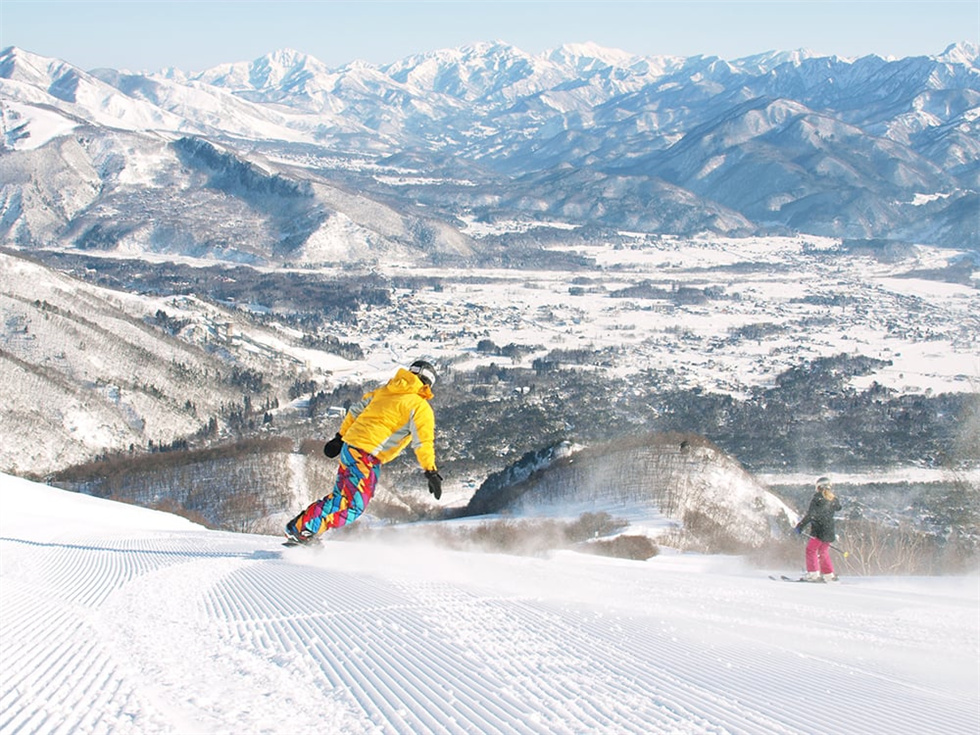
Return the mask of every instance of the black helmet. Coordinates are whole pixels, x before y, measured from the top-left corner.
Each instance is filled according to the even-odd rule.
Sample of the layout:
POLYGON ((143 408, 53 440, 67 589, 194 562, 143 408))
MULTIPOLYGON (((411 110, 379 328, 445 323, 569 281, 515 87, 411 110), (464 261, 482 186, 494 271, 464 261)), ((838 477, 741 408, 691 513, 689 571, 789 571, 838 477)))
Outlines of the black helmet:
POLYGON ((832 485, 830 478, 826 476, 822 476, 817 479, 816 484, 816 489, 821 490, 825 488, 830 489, 832 485))
POLYGON ((436 381, 436 372, 434 366, 429 362, 422 360, 416 360, 409 368, 410 372, 416 374, 425 385, 432 386, 436 381))

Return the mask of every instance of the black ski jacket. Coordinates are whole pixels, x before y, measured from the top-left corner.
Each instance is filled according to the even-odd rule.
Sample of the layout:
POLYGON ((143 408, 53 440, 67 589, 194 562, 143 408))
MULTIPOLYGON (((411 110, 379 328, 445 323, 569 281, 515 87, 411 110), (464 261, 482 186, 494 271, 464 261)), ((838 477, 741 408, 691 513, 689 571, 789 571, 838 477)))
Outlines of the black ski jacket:
POLYGON ((812 497, 808 510, 797 526, 801 531, 809 524, 811 525, 811 535, 822 541, 830 543, 836 540, 834 513, 840 510, 842 506, 838 498, 828 501, 824 496, 822 492, 818 491, 812 497))

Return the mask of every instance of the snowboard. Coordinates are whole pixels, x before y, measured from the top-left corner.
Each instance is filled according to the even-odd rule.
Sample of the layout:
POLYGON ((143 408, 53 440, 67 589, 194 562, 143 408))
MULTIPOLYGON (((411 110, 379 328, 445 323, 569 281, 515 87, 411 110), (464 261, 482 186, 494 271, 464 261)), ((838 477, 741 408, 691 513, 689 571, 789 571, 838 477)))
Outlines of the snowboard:
POLYGON ((321 538, 317 537, 315 540, 304 543, 298 541, 292 538, 287 536, 281 545, 288 548, 293 548, 297 547, 317 549, 318 550, 322 548, 321 538))

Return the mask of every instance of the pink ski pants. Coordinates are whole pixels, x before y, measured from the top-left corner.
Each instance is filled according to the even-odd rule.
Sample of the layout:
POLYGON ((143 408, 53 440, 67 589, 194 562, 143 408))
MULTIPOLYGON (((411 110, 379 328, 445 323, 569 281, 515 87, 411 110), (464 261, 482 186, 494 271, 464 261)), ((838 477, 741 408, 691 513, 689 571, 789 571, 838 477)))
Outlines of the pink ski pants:
POLYGON ((807 545, 805 554, 806 568, 807 572, 814 572, 818 571, 822 574, 833 574, 834 570, 830 555, 830 543, 826 542, 814 537, 810 539, 807 545))

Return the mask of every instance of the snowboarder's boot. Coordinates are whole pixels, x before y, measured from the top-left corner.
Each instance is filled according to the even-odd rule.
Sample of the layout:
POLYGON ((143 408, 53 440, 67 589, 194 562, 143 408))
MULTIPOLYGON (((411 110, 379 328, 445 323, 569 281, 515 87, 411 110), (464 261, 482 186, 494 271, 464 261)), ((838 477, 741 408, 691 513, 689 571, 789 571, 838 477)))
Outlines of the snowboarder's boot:
POLYGON ((295 544, 306 544, 316 540, 315 534, 304 528, 297 530, 296 523, 301 519, 302 513, 285 525, 285 532, 288 542, 295 544))

